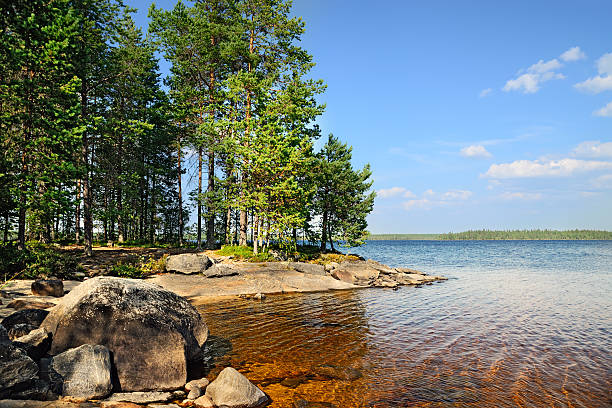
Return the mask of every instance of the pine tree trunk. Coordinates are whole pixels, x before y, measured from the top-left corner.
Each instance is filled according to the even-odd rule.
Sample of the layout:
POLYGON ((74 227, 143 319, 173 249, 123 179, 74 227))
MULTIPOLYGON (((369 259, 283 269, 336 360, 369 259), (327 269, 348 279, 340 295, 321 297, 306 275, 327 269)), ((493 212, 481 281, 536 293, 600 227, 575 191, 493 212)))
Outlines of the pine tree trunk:
POLYGON ((182 197, 182 169, 181 158, 182 148, 180 142, 180 135, 178 141, 178 201, 179 209, 178 207, 179 239, 179 247, 183 247, 183 238, 184 224, 183 220, 182 197))
POLYGON ((247 246, 247 221, 248 219, 246 210, 242 209, 241 208, 239 218, 240 224, 239 241, 239 245, 242 246, 247 246))
POLYGON ((4 216, 4 226, 3 239, 3 243, 5 243, 8 241, 9 225, 9 212, 8 209, 4 216))
MULTIPOLYGON (((125 239, 125 228, 123 214, 122 187, 122 183, 119 179, 117 190, 117 205, 118 215, 117 219, 118 227, 118 242, 122 243, 125 239)), ((118 143, 118 168, 117 170, 120 177, 122 175, 123 145, 123 137, 120 133, 118 143)))
POLYGON ((197 249, 200 250, 202 249, 202 230, 201 226, 202 216, 202 206, 201 202, 202 186, 202 149, 201 145, 198 149, 198 186, 197 209, 197 249))
POLYGON ((231 232, 231 216, 232 210, 230 206, 228 206, 225 219, 225 242, 227 245, 231 245, 231 239, 232 241, 231 232))
POLYGON ((253 254, 256 255, 258 254, 258 250, 259 230, 259 215, 257 212, 254 216, 254 220, 252 224, 253 226, 253 254))
POLYGON ((81 213, 81 181, 80 177, 77 181, 77 196, 76 200, 75 223, 75 240, 77 245, 79 244, 81 239, 80 235, 81 213))
POLYGON ((214 185, 214 173, 215 169, 214 162, 214 152, 210 151, 209 153, 208 174, 208 183, 207 190, 209 194, 207 199, 208 203, 207 210, 206 241, 206 249, 215 249, 215 214, 212 201, 213 201, 214 185))
MULTIPOLYGON (((83 210, 84 222, 84 251, 86 256, 92 256, 93 232, 92 205, 92 197, 89 180, 89 141, 87 131, 84 131, 82 136, 81 157, 82 163, 84 168, 84 172, 82 180, 84 206, 83 210)), ((81 115, 83 119, 88 118, 87 101, 87 90, 84 85, 81 88, 81 115)))
MULTIPOLYGON (((208 193, 207 204, 207 223, 206 232, 207 236, 206 245, 207 249, 215 249, 215 214, 213 201, 215 170, 215 162, 214 147, 216 142, 214 140, 210 143, 208 157, 208 178, 207 189, 208 193)), ((214 120, 215 111, 214 106, 215 78, 214 70, 212 68, 209 70, 210 82, 209 90, 210 112, 210 121, 214 120)), ((211 36, 211 47, 214 48, 215 44, 215 40, 214 36, 211 36)))
POLYGON ((322 222, 321 243, 320 247, 320 251, 322 252, 326 252, 327 235, 327 231, 328 215, 327 210, 323 210, 322 222))

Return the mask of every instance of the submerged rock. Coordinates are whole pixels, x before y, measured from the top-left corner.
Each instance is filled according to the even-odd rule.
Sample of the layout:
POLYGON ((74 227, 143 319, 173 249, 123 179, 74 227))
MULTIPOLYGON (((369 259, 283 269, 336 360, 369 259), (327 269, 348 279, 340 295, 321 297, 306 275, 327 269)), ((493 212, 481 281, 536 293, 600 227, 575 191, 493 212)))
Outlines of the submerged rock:
POLYGON ((185 274, 198 274, 204 272, 208 267, 212 265, 212 262, 206 255, 198 253, 186 253, 184 254, 172 255, 167 258, 166 265, 166 271, 171 272, 185 274))
POLYGON ((31 290, 33 295, 41 296, 45 296, 62 297, 64 294, 64 290, 63 281, 56 279, 52 279, 48 280, 37 280, 31 284, 31 290))
POLYGON ((258 407, 264 404, 269 400, 266 394, 253 384, 243 375, 231 367, 226 367, 213 382, 209 384, 206 390, 206 396, 210 397, 216 406, 226 406, 232 408, 251 408, 258 407))
POLYGON ((106 347, 99 345, 92 345, 86 344, 76 348, 71 349, 53 357, 50 363, 51 373, 60 375, 58 379, 62 382, 62 395, 86 399, 94 399, 106 397, 112 391, 111 376, 111 360, 109 351, 106 347))
POLYGON ((168 390, 181 388, 186 382, 188 361, 201 356, 201 347, 208 337, 208 330, 198 311, 185 299, 156 285, 142 281, 109 277, 96 277, 82 283, 65 296, 46 318, 41 326, 53 333, 51 355, 85 344, 99 344, 108 348, 112 354, 120 389, 126 391, 168 390))

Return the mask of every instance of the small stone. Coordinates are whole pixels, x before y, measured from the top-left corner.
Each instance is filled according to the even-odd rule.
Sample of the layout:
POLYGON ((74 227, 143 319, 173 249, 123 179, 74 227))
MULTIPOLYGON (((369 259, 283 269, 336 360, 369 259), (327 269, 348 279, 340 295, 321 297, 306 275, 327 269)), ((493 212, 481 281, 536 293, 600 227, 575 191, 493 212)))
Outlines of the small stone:
POLYGON ((293 407, 296 408, 334 408, 334 405, 330 403, 326 402, 313 402, 301 399, 301 400, 296 401, 293 403, 293 407))
POLYGON ((173 403, 169 404, 150 404, 146 407, 151 408, 182 408, 178 405, 173 403))
POLYGON ((64 295, 64 291, 63 282, 57 279, 51 279, 47 280, 37 280, 31 284, 31 288, 32 294, 38 296, 46 296, 61 297, 64 295))
POLYGON ((129 402, 109 401, 102 401, 100 404, 100 408, 142 408, 142 406, 140 405, 129 402))
POLYGON ((15 339, 13 343, 15 346, 25 350, 30 358, 36 361, 39 360, 50 350, 52 337, 50 332, 43 328, 39 328, 30 332, 26 335, 15 339))
POLYGON ((173 399, 174 394, 170 392, 144 391, 146 392, 137 392, 115 393, 106 399, 106 401, 117 401, 130 402, 138 404, 146 404, 158 402, 167 402, 173 399))
POLYGON ((202 389, 201 388, 197 386, 193 386, 189 392, 187 399, 192 400, 194 400, 203 395, 202 389))
POLYGON ((231 408, 244 407, 249 408, 258 407, 264 404, 269 400, 266 394, 248 380, 247 378, 232 367, 226 367, 219 375, 206 389, 206 395, 211 398, 215 405, 220 406, 225 405, 231 408))
POLYGON ((191 389, 195 386, 199 387, 201 389, 205 389, 209 384, 209 380, 206 378, 200 378, 202 379, 198 379, 190 381, 185 385, 185 390, 187 391, 191 391, 191 389))
POLYGON ((197 408, 214 408, 215 404, 214 406, 213 400, 209 397, 205 395, 198 398, 194 401, 193 402, 193 406, 197 408))
POLYGON ((253 296, 254 301, 255 300, 263 300, 267 297, 265 295, 261 293, 258 293, 253 296))

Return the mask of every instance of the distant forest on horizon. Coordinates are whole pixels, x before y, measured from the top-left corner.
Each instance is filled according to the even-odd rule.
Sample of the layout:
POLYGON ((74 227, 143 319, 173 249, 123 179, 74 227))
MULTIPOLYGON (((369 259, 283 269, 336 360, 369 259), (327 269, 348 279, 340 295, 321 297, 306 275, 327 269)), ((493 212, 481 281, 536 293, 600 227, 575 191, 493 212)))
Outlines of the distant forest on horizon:
POLYGON ((612 231, 596 230, 544 230, 537 229, 533 230, 472 230, 455 233, 451 232, 443 234, 369 234, 367 240, 377 241, 382 240, 442 240, 446 241, 465 240, 612 240, 612 231))

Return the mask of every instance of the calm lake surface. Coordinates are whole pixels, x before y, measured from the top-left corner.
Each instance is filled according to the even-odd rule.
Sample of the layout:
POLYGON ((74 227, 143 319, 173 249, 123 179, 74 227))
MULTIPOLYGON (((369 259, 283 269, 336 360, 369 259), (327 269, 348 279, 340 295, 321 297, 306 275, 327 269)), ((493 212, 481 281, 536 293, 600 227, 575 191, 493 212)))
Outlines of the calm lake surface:
POLYGON ((293 407, 298 400, 331 403, 311 406, 367 407, 612 407, 612 241, 371 241, 365 246, 351 251, 393 266, 406 266, 448 277, 448 281, 418 288, 404 287, 396 291, 378 288, 310 294, 269 296, 264 302, 235 300, 201 306, 211 333, 211 347, 216 354, 214 372, 230 364, 240 370, 272 397, 274 407, 293 407))

